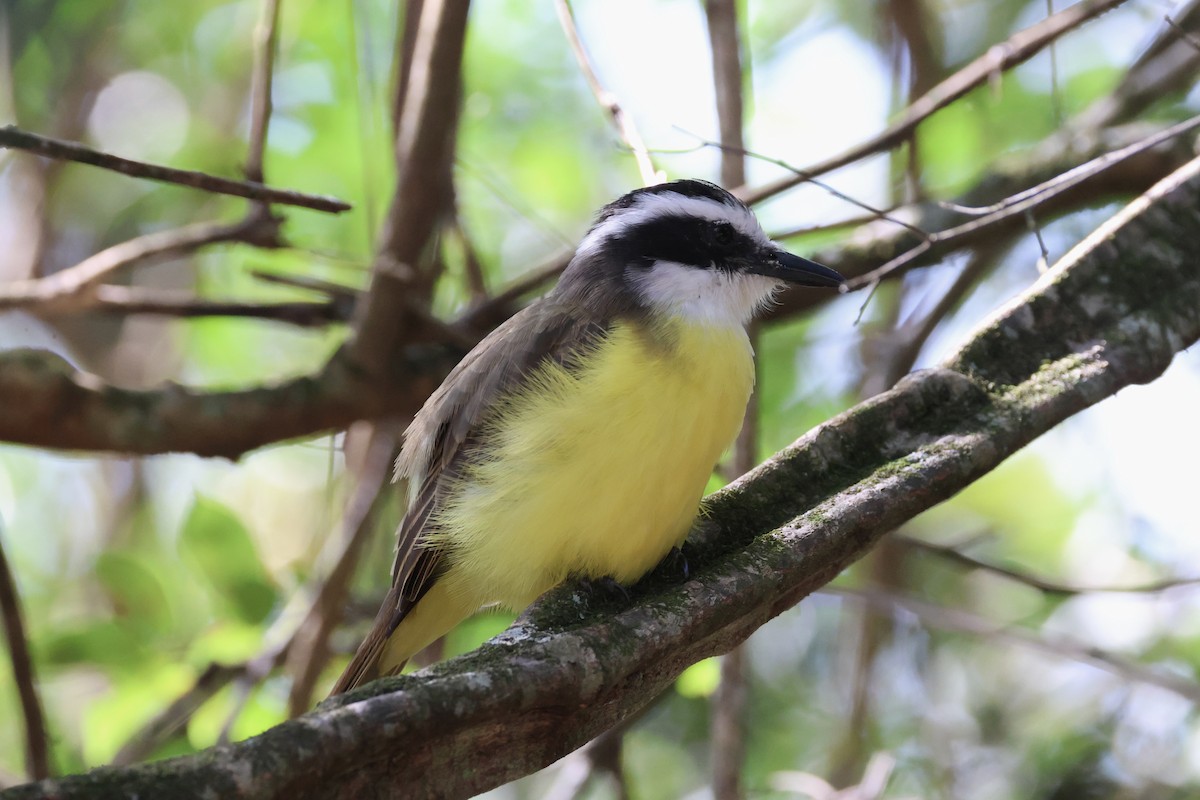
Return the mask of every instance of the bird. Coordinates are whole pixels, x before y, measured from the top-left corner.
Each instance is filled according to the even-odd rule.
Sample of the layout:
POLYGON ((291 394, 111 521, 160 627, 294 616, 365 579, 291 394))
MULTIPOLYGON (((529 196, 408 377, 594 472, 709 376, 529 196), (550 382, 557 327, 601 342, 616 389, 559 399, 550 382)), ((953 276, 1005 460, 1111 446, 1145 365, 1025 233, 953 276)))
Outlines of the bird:
POLYGON ((784 285, 835 288, 844 282, 838 272, 782 249, 765 234, 750 207, 714 183, 688 178, 635 189, 602 208, 551 292, 522 309, 475 346, 436 389, 408 426, 396 465, 396 479, 407 484, 408 506, 398 530, 391 585, 370 631, 330 693, 337 695, 376 678, 399 673, 410 658, 484 606, 498 606, 517 611, 568 578, 629 585, 637 581, 681 546, 696 520, 713 467, 739 432, 756 373, 746 325, 784 285))

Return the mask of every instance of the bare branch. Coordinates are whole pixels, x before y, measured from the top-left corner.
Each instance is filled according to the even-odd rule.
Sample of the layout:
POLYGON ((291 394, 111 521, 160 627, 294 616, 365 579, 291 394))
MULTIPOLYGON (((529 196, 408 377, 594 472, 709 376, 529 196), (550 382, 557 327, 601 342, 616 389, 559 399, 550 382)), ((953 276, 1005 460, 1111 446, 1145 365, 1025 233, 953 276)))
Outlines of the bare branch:
POLYGON ((335 198, 270 187, 254 181, 242 181, 219 177, 196 171, 173 168, 133 160, 95 150, 78 144, 30 133, 9 125, 0 128, 0 148, 22 149, 47 158, 73 161, 99 167, 134 177, 186 186, 213 193, 236 196, 258 201, 277 203, 331 213, 339 213, 352 209, 351 205, 335 198))
POLYGON ((0 537, 0 616, 2 620, 11 663, 14 683, 19 699, 24 721, 26 771, 31 779, 48 778, 51 774, 47 731, 43 710, 37 690, 34 669, 25 632, 16 584, 5 554, 2 537, 0 537))
POLYGON ((400 432, 393 424, 370 423, 362 466, 359 470, 352 494, 346 506, 342 525, 344 532, 334 566, 322 581, 307 614, 293 635, 286 662, 287 671, 294 675, 288 702, 290 715, 297 716, 311 708, 313 694, 321 672, 329 658, 328 640, 342 619, 351 583, 363 549, 375 525, 381 505, 386 499, 400 432))
MULTIPOLYGON (((1024 219, 1026 212, 1043 204, 1130 158, 1183 134, 1200 127, 1200 114, 1116 151, 1107 153, 1048 181, 1018 194, 990 208, 980 209, 981 215, 975 220, 932 234, 921 244, 864 275, 849 279, 845 285, 847 291, 852 291, 877 282, 913 263, 916 259, 929 253, 943 253, 948 245, 1016 217, 1024 219)), ((952 209, 961 213, 977 211, 963 206, 952 205, 952 209)))
POLYGON ((520 301, 529 295, 544 291, 549 284, 556 280, 569 263, 574 253, 573 249, 564 251, 553 257, 544 265, 530 270, 527 274, 517 280, 507 288, 468 310, 458 319, 456 324, 464 328, 480 332, 487 332, 498 325, 518 310, 520 301))
POLYGON ((991 621, 961 609, 940 606, 921 600, 889 592, 829 586, 822 593, 852 597, 878 608, 908 611, 933 627, 977 635, 995 641, 1015 644, 1049 654, 1095 666, 1126 680, 1157 686, 1172 692, 1194 703, 1200 703, 1200 683, 1175 673, 1157 670, 1132 660, 1077 642, 1051 640, 1025 629, 991 621))
POLYGON ((720 681, 712 700, 709 752, 712 763, 712 788, 714 800, 736 800, 745 796, 742 785, 742 771, 746 748, 746 719, 748 687, 745 671, 746 649, 744 644, 734 648, 721 658, 720 681))
POLYGON ((663 180, 662 173, 656 169, 641 137, 632 120, 622 107, 614 94, 603 87, 593 67, 579 34, 569 0, 555 0, 555 5, 562 27, 587 83, 597 101, 610 117, 621 139, 633 153, 644 185, 656 184, 663 180))
POLYGON ((713 65, 713 79, 721 144, 731 149, 722 151, 721 170, 721 184, 730 188, 742 186, 745 182, 745 161, 738 153, 744 149, 744 131, 743 72, 736 0, 706 0, 705 5, 713 65))
POLYGON ((212 300, 196 297, 186 292, 134 286, 102 285, 94 289, 94 301, 88 304, 88 308, 101 312, 125 315, 144 314, 182 318, 213 317, 238 317, 279 322, 300 327, 323 327, 348 321, 352 313, 352 306, 331 301, 318 302, 306 301, 263 303, 212 300))
POLYGON ((357 302, 359 295, 359 290, 341 283, 324 280, 307 275, 276 273, 253 269, 248 274, 262 281, 318 293, 329 297, 340 305, 348 305, 357 302))
POLYGON ((151 260, 168 258, 191 252, 213 244, 228 242, 246 242, 262 247, 275 247, 280 245, 278 237, 279 220, 272 217, 252 215, 236 223, 203 222, 176 229, 148 234, 116 244, 88 258, 76 265, 46 277, 0 284, 0 310, 36 305, 47 310, 75 310, 90 305, 95 287, 101 282, 134 265, 151 260))
MULTIPOLYGON (((743 77, 736 3, 732 0, 706 0, 705 5, 713 66, 713 79, 721 141, 721 183, 729 188, 745 184, 743 77)), ((745 750, 745 719, 748 689, 745 673, 746 650, 741 644, 721 658, 719 685, 710 702, 710 754, 713 793, 715 800, 738 800, 743 797, 742 772, 745 750)), ((760 403, 756 390, 749 399, 742 427, 735 442, 729 472, 735 478, 749 471, 758 461, 760 403)), ((757 350, 759 326, 753 322, 748 333, 753 347, 757 350)), ((760 365, 755 357, 755 370, 760 365)))
POLYGON ((908 546, 928 552, 970 569, 984 570, 1051 595, 1064 596, 1099 593, 1155 594, 1186 587, 1200 586, 1200 577, 1190 578, 1176 578, 1129 586, 1094 586, 1072 585, 1049 580, 1027 572, 1015 570, 975 558, 954 547, 938 544, 907 536, 896 537, 908 546))
POLYGON ((229 665, 210 664, 197 678, 192 687, 154 717, 123 745, 113 758, 113 765, 129 765, 145 759, 177 732, 182 729, 199 707, 223 688, 246 668, 247 664, 229 665))
POLYGON ((879 367, 884 373, 881 381, 886 388, 894 385, 901 377, 911 371, 927 341, 940 324, 962 301, 970 291, 997 265, 1000 253, 1006 249, 1003 244, 983 245, 971 254, 965 266, 961 269, 951 285, 937 300, 919 321, 904 326, 895 331, 885 362, 879 367))
POLYGON ((422 339, 428 325, 411 313, 417 299, 428 297, 434 276, 417 271, 439 221, 454 207, 451 171, 458 114, 462 60, 469 0, 423 0, 412 65, 396 144, 398 179, 372 271, 371 288, 356 312, 354 337, 349 347, 349 357, 372 378, 386 383, 394 373, 390 363, 401 346, 422 339))
POLYGON ((387 388, 370 383, 338 354, 316 375, 292 379, 275 385, 238 391, 210 392, 171 384, 154 390, 129 390, 109 386, 94 375, 81 372, 56 355, 41 350, 0 351, 0 440, 42 447, 144 454, 178 452, 234 458, 263 445, 342 428, 354 420, 416 411, 462 354, 448 347, 408 347, 393 368, 398 370, 387 388))
POLYGON ((817 179, 814 174, 793 166, 784 160, 743 149, 735 149, 723 144, 699 138, 702 146, 714 147, 725 153, 732 153, 779 166, 799 176, 805 181, 813 184, 832 196, 870 213, 870 219, 880 219, 902 227, 922 238, 928 238, 928 233, 906 221, 902 217, 867 203, 839 190, 829 183, 817 179))
POLYGON ((245 172, 248 179, 257 183, 264 182, 263 163, 269 124, 272 108, 272 83, 277 45, 277 34, 280 0, 262 0, 261 16, 254 32, 254 61, 252 77, 249 143, 245 172))
POLYGON ((1079 27, 1086 22, 1122 4, 1126 0, 1083 0, 1014 35, 1004 42, 992 46, 987 52, 940 83, 906 109, 898 120, 874 137, 837 155, 758 188, 744 190, 741 194, 748 203, 757 203, 806 181, 895 146, 907 140, 920 123, 933 114, 987 81, 995 74, 1012 68, 1026 61, 1063 35, 1079 27))

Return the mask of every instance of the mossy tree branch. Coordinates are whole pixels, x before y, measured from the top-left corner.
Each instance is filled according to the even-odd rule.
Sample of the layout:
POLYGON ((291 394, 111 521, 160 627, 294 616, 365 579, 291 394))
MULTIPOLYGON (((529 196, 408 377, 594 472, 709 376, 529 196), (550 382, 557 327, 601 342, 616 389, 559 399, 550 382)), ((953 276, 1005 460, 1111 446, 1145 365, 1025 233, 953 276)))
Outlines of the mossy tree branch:
POLYGON ((467 796, 539 769, 638 711, 692 663, 735 646, 764 623, 825 584, 895 527, 964 488, 1046 430, 1128 385, 1154 380, 1177 354, 1200 336, 1200 163, 1198 158, 1161 182, 1081 243, 1031 289, 997 313, 951 358, 824 424, 713 498, 710 527, 696 544, 693 577, 678 586, 652 582, 640 588, 632 605, 621 609, 588 609, 568 587, 545 598, 515 628, 476 651, 416 674, 376 682, 252 739, 160 763, 110 769, 13 788, 5 798, 169 796, 385 798, 467 796))

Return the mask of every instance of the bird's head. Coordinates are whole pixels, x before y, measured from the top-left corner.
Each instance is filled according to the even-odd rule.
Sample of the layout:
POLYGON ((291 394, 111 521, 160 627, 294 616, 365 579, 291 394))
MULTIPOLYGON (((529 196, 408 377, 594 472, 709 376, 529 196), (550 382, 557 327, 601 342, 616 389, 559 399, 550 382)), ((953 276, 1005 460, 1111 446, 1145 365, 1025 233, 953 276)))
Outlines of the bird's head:
POLYGON ((706 181, 683 180, 636 189, 604 207, 580 245, 560 284, 560 293, 574 293, 581 302, 619 312, 621 303, 646 313, 688 317, 705 324, 743 324, 785 284, 815 287, 838 287, 844 280, 835 271, 785 251, 766 236, 750 208, 727 191, 706 181))

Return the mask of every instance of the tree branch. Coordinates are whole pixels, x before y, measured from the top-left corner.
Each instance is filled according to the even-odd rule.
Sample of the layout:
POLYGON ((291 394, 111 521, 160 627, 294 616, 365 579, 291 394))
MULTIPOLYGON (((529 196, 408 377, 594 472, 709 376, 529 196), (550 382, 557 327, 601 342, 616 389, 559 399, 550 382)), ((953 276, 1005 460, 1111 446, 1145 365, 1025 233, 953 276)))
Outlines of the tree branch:
POLYGON ((261 184, 264 180, 263 167, 267 136, 272 107, 272 82, 277 43, 277 35, 279 12, 279 0, 263 0, 260 19, 254 31, 254 60, 251 90, 251 103, 249 143, 245 172, 248 179, 261 184))
POLYGON ((934 87, 905 110, 898 120, 870 139, 839 154, 804 169, 798 174, 781 178, 757 188, 745 190, 742 194, 747 203, 757 203, 815 177, 892 148, 907 140, 922 121, 992 78, 998 73, 1012 68, 1026 61, 1063 35, 1079 27, 1086 22, 1122 4, 1126 0, 1083 0, 1014 35, 1004 42, 994 45, 985 53, 934 87))
POLYGON ((573 587, 563 587, 540 602, 513 629, 476 651, 412 675, 386 679, 333 699, 317 711, 241 743, 131 769, 109 769, 9 790, 5 798, 94 797, 146 788, 180 798, 220 795, 253 798, 466 796, 512 779, 557 759, 635 712, 670 684, 687 665, 731 648, 770 619, 825 584, 895 527, 971 484, 1046 430, 1130 384, 1148 382, 1160 375, 1175 355, 1200 337, 1200 215, 1200 158, 1169 177, 1098 229, 1025 293, 994 314, 951 358, 817 428, 711 500, 711 528, 694 542, 695 572, 682 586, 650 582, 637 590, 635 603, 613 614, 582 608, 573 587))
POLYGON ((828 587, 821 592, 860 599, 872 607, 892 612, 903 610, 916 616, 932 627, 984 637, 994 641, 1015 644, 1055 656, 1091 665, 1124 679, 1155 686, 1168 690, 1194 703, 1200 704, 1200 684, 1193 679, 1165 670, 1156 670, 1130 659, 1078 642, 1047 639, 1034 632, 1005 623, 997 623, 961 609, 947 607, 888 591, 852 589, 841 587, 828 587))
POLYGON ((967 569, 983 570, 1048 594, 1062 597, 1098 593, 1156 594, 1184 587, 1195 587, 1200 584, 1200 577, 1186 578, 1171 578, 1146 583, 1123 586, 1104 585, 1090 586, 1067 584, 1047 579, 1034 574, 1009 568, 973 557, 951 546, 937 544, 909 536, 895 537, 907 546, 933 554, 967 569))
POLYGON ((257 447, 341 428, 358 419, 416 411, 462 354, 449 347, 414 346, 403 349, 396 365, 397 372, 388 388, 370 383, 338 353, 317 375, 296 378, 274 385, 238 391, 202 391, 172 384, 153 390, 131 390, 108 386, 95 376, 79 371, 56 354, 38 350, 14 350, 0 353, 0 440, 40 447, 145 454, 180 452, 235 458, 257 447))
POLYGON ((275 321, 301 327, 315 328, 348 321, 352 313, 352 305, 340 304, 335 301, 307 301, 256 303, 212 300, 193 296, 189 293, 135 286, 103 285, 95 288, 95 297, 89 308, 101 312, 125 315, 144 314, 183 318, 222 316, 275 321))
MULTIPOLYGON (((1131 124, 1117 128, 1065 137, 1052 137, 1030 152, 1003 161, 992 170, 992 175, 954 202, 964 206, 982 206, 1019 192, 1033 184, 1044 183, 1088 160, 1142 141, 1154 132, 1143 125, 1131 124)), ((1196 155, 1191 143, 1178 138, 1125 160, 1070 187, 1038 210, 1043 222, 1067 212, 1125 198, 1143 192, 1196 155)), ((918 237, 884 219, 863 227, 835 249, 819 252, 813 257, 853 280, 922 243, 918 237)), ((996 225, 974 228, 952 240, 956 249, 979 248, 1003 242, 1028 229, 1024 215, 1008 215, 996 225)), ((959 217, 943 205, 924 203, 893 210, 892 216, 907 220, 925 230, 947 229, 957 224, 959 217)), ((771 311, 768 320, 785 319, 828 300, 821 293, 785 291, 771 311)), ((953 251, 927 249, 915 256, 905 269, 927 265, 953 251)))
POLYGON ((102 152, 74 143, 30 133, 9 125, 0 128, 0 148, 22 149, 44 157, 79 162, 118 172, 130 176, 185 186, 213 193, 230 195, 258 201, 284 204, 331 213, 339 213, 352 209, 351 205, 335 198, 270 187, 254 181, 242 181, 224 178, 196 171, 179 169, 137 161, 102 152))
POLYGON ((407 342, 419 341, 426 322, 414 318, 412 294, 427 295, 430 277, 420 275, 417 269, 441 216, 452 206, 451 168, 458 115, 462 60, 469 0, 424 0, 419 19, 405 24, 419 24, 396 144, 398 179, 372 271, 371 287, 357 311, 354 336, 347 353, 353 362, 374 379, 384 383, 391 380, 396 351, 407 342))
MULTIPOLYGON (((736 2, 732 0, 706 0, 705 7, 712 58, 713 78, 721 145, 720 183, 729 188, 745 184, 743 76, 736 2)), ((746 675, 746 650, 738 645, 721 658, 719 683, 710 700, 710 753, 712 789, 715 800, 738 800, 744 796, 742 775, 746 746, 746 712, 748 689, 746 675)), ((735 442, 729 472, 734 478, 745 474, 758 462, 760 402, 755 390, 748 401, 744 422, 735 442)), ((748 332, 754 351, 758 351, 759 325, 755 321, 748 332)), ((754 370, 758 371, 759 361, 756 354, 754 370)))
POLYGON ((8 647, 14 682, 24 719, 26 770, 30 778, 37 779, 49 777, 51 773, 47 732, 43 710, 37 691, 34 670, 22 617, 15 579, 7 561, 2 540, 0 540, 0 614, 8 647))
POLYGON ((59 311, 78 310, 90 304, 93 290, 100 282, 136 264, 190 253, 209 245, 226 242, 244 242, 267 248, 279 246, 278 230, 280 221, 276 218, 254 214, 236 223, 205 222, 148 234, 113 245, 75 265, 43 278, 15 281, 0 285, 0 311, 36 305, 41 309, 59 311))
POLYGON ((621 139, 634 155, 644 185, 652 185, 662 180, 662 175, 655 167, 637 128, 614 94, 605 88, 597 75, 581 39, 569 0, 555 0, 555 5, 561 25, 590 90, 599 104, 609 116, 621 139))

